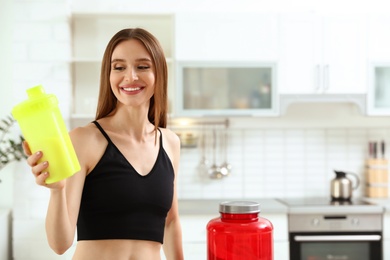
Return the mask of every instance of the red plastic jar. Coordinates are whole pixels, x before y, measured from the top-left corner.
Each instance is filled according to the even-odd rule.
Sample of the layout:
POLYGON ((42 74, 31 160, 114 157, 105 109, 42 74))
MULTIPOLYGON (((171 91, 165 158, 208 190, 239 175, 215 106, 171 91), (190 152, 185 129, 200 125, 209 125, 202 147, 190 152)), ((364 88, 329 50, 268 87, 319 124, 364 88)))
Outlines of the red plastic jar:
POLYGON ((207 238, 208 260, 273 260, 273 226, 271 222, 265 218, 259 217, 260 209, 259 203, 250 201, 229 201, 220 203, 219 208, 220 216, 209 221, 207 225, 207 238))

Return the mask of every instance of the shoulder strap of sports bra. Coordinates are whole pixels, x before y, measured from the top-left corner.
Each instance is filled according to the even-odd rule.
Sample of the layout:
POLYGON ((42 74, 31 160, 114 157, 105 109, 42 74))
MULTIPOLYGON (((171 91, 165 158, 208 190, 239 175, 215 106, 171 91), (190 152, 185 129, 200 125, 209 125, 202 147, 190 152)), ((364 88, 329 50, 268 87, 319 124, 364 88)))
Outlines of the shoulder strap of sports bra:
POLYGON ((162 130, 161 132, 160 128, 157 128, 160 133, 160 147, 164 146, 163 145, 162 130))
POLYGON ((112 143, 111 139, 109 137, 105 131, 103 129, 99 123, 95 120, 96 121, 91 122, 94 123, 96 126, 107 140, 109 143, 112 143))
MULTIPOLYGON (((108 142, 112 143, 112 142, 108 135, 107 134, 98 122, 95 120, 96 121, 92 121, 100 131, 107 140, 108 142)), ((163 142, 162 133, 160 129, 158 128, 157 128, 160 133, 160 145, 162 148, 163 142)))

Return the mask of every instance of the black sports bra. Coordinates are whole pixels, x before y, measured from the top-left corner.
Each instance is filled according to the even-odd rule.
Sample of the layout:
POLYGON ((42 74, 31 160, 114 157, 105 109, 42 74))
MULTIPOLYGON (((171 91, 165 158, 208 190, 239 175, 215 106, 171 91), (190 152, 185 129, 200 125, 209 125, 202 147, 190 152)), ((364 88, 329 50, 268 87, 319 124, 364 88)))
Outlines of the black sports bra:
POLYGON ((95 167, 86 177, 83 191, 77 225, 78 240, 124 239, 148 240, 163 243, 165 220, 168 212, 172 205, 174 185, 174 170, 170 159, 163 148, 162 134, 160 128, 160 146, 156 162, 149 174, 143 176, 138 174, 107 135, 98 122, 93 122, 101 132, 108 142, 105 152, 95 167))

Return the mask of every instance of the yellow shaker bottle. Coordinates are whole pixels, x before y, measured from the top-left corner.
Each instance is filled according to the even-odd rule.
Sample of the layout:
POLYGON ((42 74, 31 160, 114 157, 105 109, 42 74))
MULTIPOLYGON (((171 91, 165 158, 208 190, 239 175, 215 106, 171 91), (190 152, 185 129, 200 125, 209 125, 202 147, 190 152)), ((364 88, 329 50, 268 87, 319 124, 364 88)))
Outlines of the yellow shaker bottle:
POLYGON ((71 176, 80 170, 80 166, 74 148, 70 139, 69 134, 58 106, 58 101, 55 95, 51 94, 46 94, 42 86, 38 85, 27 90, 28 99, 15 106, 12 111, 12 115, 17 121, 25 139, 29 144, 30 148, 33 153, 39 151, 43 151, 43 156, 40 161, 49 161, 49 166, 47 169, 50 175, 46 180, 46 184, 54 183, 71 176))

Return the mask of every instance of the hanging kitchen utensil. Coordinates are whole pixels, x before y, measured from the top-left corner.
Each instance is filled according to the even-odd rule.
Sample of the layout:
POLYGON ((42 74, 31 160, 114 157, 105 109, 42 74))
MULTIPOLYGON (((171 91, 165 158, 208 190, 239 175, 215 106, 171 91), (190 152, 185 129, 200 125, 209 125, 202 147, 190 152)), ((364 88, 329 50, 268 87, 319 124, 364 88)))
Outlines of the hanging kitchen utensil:
POLYGON ((198 166, 198 172, 201 178, 208 175, 209 163, 209 162, 206 157, 206 149, 207 137, 207 133, 203 127, 200 141, 201 151, 201 157, 198 166))
POLYGON ((229 162, 228 164, 228 132, 226 127, 223 132, 223 136, 221 140, 221 144, 222 151, 224 155, 224 160, 220 167, 220 171, 223 176, 228 176, 231 172, 232 166, 229 162))
POLYGON ((217 145, 216 129, 214 127, 213 132, 213 145, 212 143, 213 149, 213 162, 210 168, 209 169, 209 177, 213 179, 219 179, 223 177, 223 176, 220 171, 220 167, 218 166, 216 161, 217 145))

